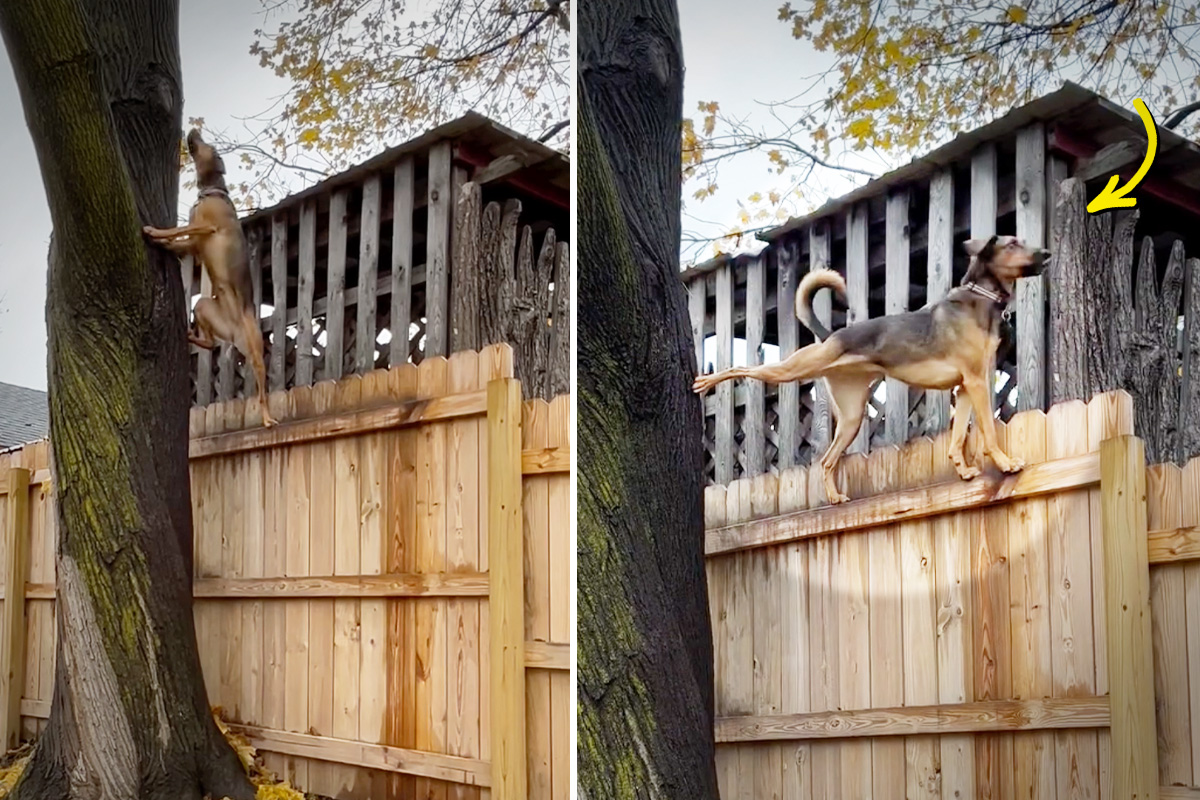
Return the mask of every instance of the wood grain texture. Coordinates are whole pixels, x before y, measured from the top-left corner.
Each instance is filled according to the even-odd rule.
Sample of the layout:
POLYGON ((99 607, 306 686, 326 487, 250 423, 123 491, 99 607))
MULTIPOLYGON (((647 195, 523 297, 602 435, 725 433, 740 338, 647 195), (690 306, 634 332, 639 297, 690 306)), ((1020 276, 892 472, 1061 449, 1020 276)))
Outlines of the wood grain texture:
POLYGON ((1152 634, 1150 628, 1150 584, 1144 533, 1147 529, 1146 476, 1143 445, 1135 436, 1119 436, 1101 442, 1101 501, 1104 536, 1104 565, 1106 604, 1107 672, 1112 712, 1111 741, 1112 797, 1155 797, 1159 786, 1154 686, 1145 676, 1154 674, 1152 634))
MULTIPOLYGON (((846 251, 847 325, 867 319, 869 315, 869 275, 868 270, 869 254, 869 210, 866 203, 859 203, 852 208, 847 218, 846 251)), ((853 441, 847 449, 847 453, 865 453, 870 446, 870 415, 864 415, 862 423, 853 441)))
POLYGON ((426 237, 427 267, 426 290, 426 332, 425 357, 448 355, 449 339, 449 284, 451 234, 453 211, 452 172, 452 142, 444 141, 436 144, 429 150, 428 183, 428 211, 426 237))
MULTIPOLYGON (((798 246, 794 239, 786 239, 774 250, 777 268, 776 308, 777 340, 780 360, 784 360, 798 348, 799 324, 795 314, 795 295, 799 277, 799 257, 798 246)), ((778 388, 777 453, 778 468, 782 470, 796 465, 800 440, 800 386, 790 381, 778 388)))
POLYGON ((390 328, 392 336, 389 346, 389 366, 394 368, 409 362, 410 328, 412 321, 413 248, 414 243, 413 214, 415 203, 415 179, 413 157, 402 158, 394 169, 391 256, 390 328))
POLYGON ((311 386, 315 376, 313 353, 313 306, 316 276, 316 200, 303 203, 300 209, 298 254, 297 325, 294 386, 311 386))
MULTIPOLYGON (((727 484, 735 478, 734 381, 725 381, 716 387, 716 401, 714 447, 715 481, 720 484, 727 484)), ((731 262, 719 268, 716 274, 716 370, 720 371, 732 367, 733 329, 733 270, 731 262)))
POLYGON ((800 739, 821 740, 851 738, 926 735, 935 734, 1101 728, 1110 725, 1110 705, 1107 697, 1086 697, 1082 698, 1048 698, 1040 700, 1009 700, 819 712, 768 717, 749 715, 717 718, 715 733, 718 742, 753 742, 800 739))
MULTIPOLYGON (((830 445, 832 435, 831 399, 823 380, 812 385, 813 410, 811 427, 808 438, 815 452, 822 453, 830 445)), ((813 225, 809 230, 809 271, 832 268, 831 235, 828 222, 822 221, 813 225)), ((819 292, 813 301, 814 316, 827 328, 831 327, 832 303, 829 292, 819 292)))
POLYGON ((360 222, 360 239, 358 265, 357 316, 355 332, 355 371, 365 373, 375 368, 376 337, 377 301, 376 289, 378 277, 380 232, 381 188, 381 176, 377 173, 365 179, 363 189, 360 222))
POLYGON ((30 471, 22 467, 9 467, 7 471, 8 494, 6 501, 4 536, 5 540, 5 562, 4 643, 0 655, 0 708, 4 709, 0 721, 0 737, 9 750, 16 746, 20 730, 20 701, 25 684, 26 654, 26 604, 24 595, 30 543, 29 484, 30 471))
MULTIPOLYGON (((898 190, 887 197, 885 229, 885 250, 886 254, 885 313, 889 315, 899 314, 908 310, 910 272, 909 267, 910 242, 909 221, 910 196, 908 190, 898 190)), ((909 433, 909 387, 901 381, 889 378, 886 385, 885 440, 890 444, 899 445, 907 441, 909 433)))
MULTIPOLYGON (((1192 785, 1189 704, 1176 700, 1188 696, 1189 670, 1187 647, 1186 600, 1184 565, 1176 563, 1157 566, 1150 572, 1150 613, 1154 663, 1154 687, 1158 741, 1158 778, 1162 785, 1192 785)), ((1182 507, 1182 473, 1173 463, 1148 467, 1146 477, 1147 501, 1147 525, 1157 528, 1172 528, 1180 526, 1182 507)))
MULTIPOLYGON (((931 177, 929 189, 929 204, 927 261, 927 304, 935 303, 949 292, 953 283, 954 239, 954 191, 953 170, 944 168, 931 177)), ((950 419, 950 391, 926 391, 926 434, 936 434, 948 426, 950 419)))
POLYGON ((271 317, 269 374, 268 381, 271 392, 286 389, 286 359, 288 340, 286 333, 286 321, 288 305, 287 295, 288 281, 287 269, 288 263, 287 257, 288 247, 287 237, 288 221, 286 213, 279 213, 272 218, 271 249, 271 270, 273 297, 273 307, 271 317))
POLYGON ((824 535, 836 531, 847 531, 976 508, 1010 500, 1037 497, 1069 489, 1084 488, 1099 481, 1099 460, 1095 453, 1082 455, 1033 465, 1014 475, 985 474, 968 482, 959 480, 906 489, 879 497, 854 500, 847 503, 779 516, 764 520, 721 527, 706 531, 706 554, 711 555, 824 535))
MULTIPOLYGON (((1046 405, 1045 377, 1046 373, 1046 296, 1043 276, 1017 279, 1015 299, 1016 319, 1017 378, 1020 389, 1017 402, 1019 410, 1042 408, 1046 405)), ((1018 131, 1016 139, 1016 235, 1031 247, 1043 247, 1048 244, 1046 230, 1046 131, 1043 123, 1036 122, 1018 131)))
MULTIPOLYGON (((746 261, 746 318, 745 339, 747 365, 758 365, 762 363, 762 346, 764 341, 766 318, 766 258, 764 254, 746 261)), ((763 382, 751 379, 746 381, 746 402, 742 426, 742 442, 743 468, 746 476, 753 477, 765 472, 766 431, 763 382)))
POLYGON ((489 570, 491 585, 489 608, 491 727, 491 747, 494 782, 493 797, 497 800, 525 800, 527 788, 527 765, 525 749, 525 693, 524 658, 522 520, 521 513, 520 427, 521 401, 519 384, 511 379, 501 379, 488 383, 488 504, 489 570))
POLYGON ((326 333, 322 380, 336 380, 344 375, 346 342, 346 278, 349 213, 349 189, 340 189, 331 194, 329 206, 329 244, 326 277, 327 281, 325 329, 326 333))

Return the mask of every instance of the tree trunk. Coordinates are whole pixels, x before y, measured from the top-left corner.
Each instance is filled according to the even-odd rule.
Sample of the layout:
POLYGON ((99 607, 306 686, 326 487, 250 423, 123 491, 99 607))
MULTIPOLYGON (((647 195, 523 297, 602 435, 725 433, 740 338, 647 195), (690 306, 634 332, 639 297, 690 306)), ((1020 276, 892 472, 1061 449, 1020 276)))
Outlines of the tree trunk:
POLYGON ((200 668, 192 614, 190 488, 187 457, 188 365, 179 268, 174 256, 146 246, 139 231, 144 224, 172 225, 176 214, 181 106, 177 1, 159 0, 14 0, 0 4, 0 25, 36 150, 54 225, 48 283, 49 401, 58 530, 56 679, 50 721, 12 798, 69 798, 253 798, 253 788, 212 719, 200 668))
POLYGON ((1087 401, 1097 393, 1121 388, 1133 396, 1136 432, 1144 439, 1148 463, 1181 462, 1200 454, 1200 416, 1190 399, 1200 396, 1197 375, 1200 358, 1200 335, 1193 320, 1200 320, 1200 293, 1193 285, 1200 262, 1186 259, 1182 243, 1176 240, 1160 279, 1152 241, 1144 238, 1135 264, 1137 211, 1088 215, 1083 184, 1074 178, 1063 182, 1057 200, 1055 252, 1048 283, 1051 303, 1050 353, 1054 369, 1051 379, 1052 403, 1075 399, 1087 401), (1178 324, 1181 311, 1187 321, 1186 360, 1181 360, 1178 324))
POLYGON ((678 275, 682 61, 677 12, 674 0, 616 0, 579 7, 578 271, 578 626, 578 785, 581 798, 717 798, 714 758, 712 646, 703 555, 701 405, 689 388, 696 369, 685 292, 678 275))

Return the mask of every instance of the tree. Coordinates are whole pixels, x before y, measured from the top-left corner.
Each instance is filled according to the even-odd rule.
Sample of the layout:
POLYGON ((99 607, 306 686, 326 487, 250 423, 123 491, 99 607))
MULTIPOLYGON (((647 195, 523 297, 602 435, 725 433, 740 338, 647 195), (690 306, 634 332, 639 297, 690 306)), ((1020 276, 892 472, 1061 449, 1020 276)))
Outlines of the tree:
POLYGON ((0 4, 0 26, 34 142, 53 221, 47 296, 49 406, 59 538, 56 590, 58 625, 55 689, 49 723, 11 797, 56 800, 63 798, 251 798, 255 795, 235 752, 226 744, 211 714, 201 673, 192 615, 191 574, 192 531, 188 466, 188 364, 178 261, 165 251, 148 248, 140 233, 143 224, 170 225, 175 218, 182 99, 176 0, 11 0, 0 4))
POLYGON ((677 11, 674 0, 613 0, 583 5, 579 12, 578 157, 578 432, 578 787, 585 798, 717 798, 713 734, 714 704, 712 646, 703 555, 701 409, 689 386, 696 371, 685 294, 676 269, 680 231, 679 154, 683 67, 677 11))
MULTIPOLYGON (((1068 78, 1123 104, 1141 96, 1162 123, 1181 105, 1200 96, 1200 6, 1176 0, 1082 0, 1072 3, 1019 0, 970 0, 959 4, 934 0, 882 0, 871 4, 852 0, 815 0, 781 5, 777 16, 795 38, 825 55, 829 67, 805 83, 790 100, 768 102, 770 121, 764 125, 730 117, 712 100, 700 104, 701 122, 685 122, 683 149, 687 176, 702 183, 694 193, 699 200, 716 192, 717 170, 737 155, 754 150, 767 151, 772 167, 791 178, 788 190, 751 199, 741 221, 744 229, 757 221, 769 223, 774 211, 815 172, 848 168, 847 154, 873 150, 895 162, 932 146, 961 131, 974 129, 1056 87, 1068 78)), ((1177 132, 1187 136, 1200 132, 1200 113, 1182 122, 1177 132)))
POLYGON ((317 0, 264 1, 269 22, 255 32, 250 52, 259 57, 260 64, 293 84, 287 95, 259 118, 247 121, 249 134, 224 134, 225 147, 238 149, 253 178, 238 188, 245 205, 284 192, 293 177, 325 176, 348 167, 374 150, 414 136, 471 108, 554 145, 566 147, 571 62, 568 0, 438 0, 414 5, 404 0, 367 0, 357 3, 333 3, 317 0))

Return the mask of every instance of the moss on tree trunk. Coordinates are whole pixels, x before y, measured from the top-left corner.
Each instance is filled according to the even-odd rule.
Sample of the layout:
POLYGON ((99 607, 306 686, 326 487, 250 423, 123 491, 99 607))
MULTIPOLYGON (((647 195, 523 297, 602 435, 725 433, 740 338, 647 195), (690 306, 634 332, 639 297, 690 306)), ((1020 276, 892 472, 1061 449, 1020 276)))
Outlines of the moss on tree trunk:
POLYGON ((210 715, 195 638, 191 591, 191 523, 187 452, 188 364, 179 272, 174 256, 147 248, 139 232, 143 224, 170 225, 175 218, 181 109, 177 0, 14 0, 0 4, 0 26, 36 149, 54 226, 47 295, 50 418, 59 541, 57 562, 58 642, 55 686, 50 721, 13 798, 148 798, 253 797, 253 790, 210 715))
POLYGON ((690 387, 695 368, 685 293, 678 277, 682 57, 674 0, 616 0, 579 7, 578 265, 578 497, 578 780, 581 796, 595 800, 615 798, 715 798, 712 644, 703 558, 701 408, 690 387))

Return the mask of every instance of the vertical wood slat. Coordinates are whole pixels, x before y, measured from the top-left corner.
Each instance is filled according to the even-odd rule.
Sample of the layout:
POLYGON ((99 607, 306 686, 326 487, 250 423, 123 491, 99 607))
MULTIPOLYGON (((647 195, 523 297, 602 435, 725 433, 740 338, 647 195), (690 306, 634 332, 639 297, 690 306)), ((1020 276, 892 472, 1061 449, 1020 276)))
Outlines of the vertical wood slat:
MULTIPOLYGON (((869 318, 868 299, 869 293, 868 270, 868 206, 865 202, 854 205, 847 218, 847 272, 846 277, 848 310, 847 325, 869 318)), ((855 438, 847 449, 847 453, 864 453, 869 449, 871 421, 868 411, 864 410, 862 421, 855 438)))
MULTIPOLYGON (((998 209, 997 180, 997 157, 995 145, 990 143, 981 146, 973 153, 971 163, 970 210, 970 237, 976 239, 985 239, 995 234, 998 209)), ((993 388, 989 381, 989 390, 993 388)))
POLYGON ((1154 688, 1149 676, 1154 674, 1150 613, 1150 586, 1147 546, 1146 480, 1143 442, 1134 436, 1126 435, 1102 441, 1100 449, 1102 518, 1104 551, 1105 619, 1108 681, 1111 706, 1111 756, 1112 798, 1150 798, 1158 798, 1158 762, 1154 688))
POLYGON ((525 663, 523 520, 522 513, 521 423, 522 407, 520 383, 513 379, 498 379, 488 383, 488 546, 490 663, 492 800, 523 800, 527 797, 525 663))
MULTIPOLYGON (((777 262, 777 320, 779 355, 781 361, 795 352, 798 346, 798 321, 795 315, 795 296, 798 279, 798 266, 799 248, 796 239, 787 239, 775 250, 777 262)), ((800 387, 796 382, 788 382, 778 387, 777 452, 778 468, 782 470, 796 465, 799 445, 800 387)))
POLYGON ((452 145, 448 140, 433 145, 429 153, 428 206, 426 249, 426 324, 425 357, 448 355, 449 333, 448 323, 449 311, 449 261, 451 222, 453 214, 452 199, 452 145))
MULTIPOLYGON (((262 228, 256 225, 247 233, 246 238, 248 249, 248 264, 250 272, 255 323, 261 327, 262 293, 262 263, 261 252, 262 228)), ((242 387, 242 397, 253 397, 257 388, 255 376, 250 357, 244 357, 240 370, 243 382, 242 387)))
POLYGON ((183 296, 183 311, 185 327, 190 325, 191 315, 191 299, 195 264, 193 256, 185 255, 180 260, 181 283, 183 296))
POLYGON ((405 158, 395 167, 392 232, 391 281, 391 310, 389 322, 392 336, 390 343, 389 366, 393 368, 406 363, 409 358, 409 331, 411 323, 411 288, 413 257, 413 215, 415 203, 414 159, 410 156, 405 158))
POLYGON ((314 377, 313 360, 313 330, 312 323, 315 276, 316 244, 316 201, 308 201, 300 208, 299 233, 298 289, 297 310, 297 327, 294 386, 310 386, 314 377))
POLYGON ((697 375, 705 374, 706 368, 704 361, 704 327, 706 311, 706 277, 702 275, 694 278, 687 287, 689 307, 689 315, 691 324, 695 357, 696 371, 697 375))
POLYGON ((356 341, 355 371, 361 375, 374 369, 377 329, 377 283, 380 231, 381 191, 381 173, 374 173, 364 181, 360 223, 360 248, 358 270, 357 318, 355 331, 356 341))
MULTIPOLYGON (((909 220, 909 194, 907 190, 900 190, 887 197, 885 229, 885 314, 890 315, 903 313, 908 310, 910 241, 909 220)), ((909 387, 902 382, 889 377, 886 388, 885 436, 888 444, 901 445, 908 439, 909 402, 909 387)))
MULTIPOLYGON (((746 326, 746 351, 747 365, 757 365, 762 363, 762 347, 765 325, 766 275, 766 256, 761 254, 747 261, 746 326)), ((747 380, 743 428, 744 477, 753 477, 765 472, 765 432, 764 383, 758 380, 747 380)))
MULTIPOLYGON (((731 482, 735 476, 734 461, 734 381, 726 381, 718 384, 716 394, 714 458, 715 468, 715 482, 722 485, 731 482)), ((732 367, 733 315, 733 270, 732 259, 728 259, 716 272, 716 372, 732 367)))
MULTIPOLYGON (((813 413, 809 436, 814 463, 831 443, 831 411, 829 393, 823 381, 817 381, 812 386, 813 413)), ((831 232, 827 220, 815 224, 810 230, 810 258, 809 271, 831 268, 831 232)), ((819 292, 813 300, 813 309, 815 317, 827 328, 831 327, 832 307, 830 292, 819 292)))
POLYGON ((325 325, 326 337, 322 378, 326 380, 341 378, 343 374, 345 342, 345 288, 346 254, 348 231, 347 209, 348 203, 348 190, 342 189, 334 192, 330 199, 329 214, 329 242, 327 274, 327 305, 325 325))
POLYGON ((7 514, 5 532, 7 559, 5 566, 5 591, 3 611, 4 625, 4 641, 0 656, 0 706, 3 710, 3 717, 0 721, 0 739, 9 751, 17 745, 20 731, 20 703, 25 683, 26 639, 26 613, 25 588, 30 541, 29 486, 31 474, 29 470, 17 467, 7 469, 7 514))
POLYGON ((287 240, 288 222, 286 212, 275 215, 272 219, 272 254, 271 261, 273 292, 273 309, 271 319, 271 350, 269 370, 269 383, 271 392, 286 389, 286 363, 287 341, 286 333, 288 277, 287 272, 287 240))
MULTIPOLYGON (((936 303, 950 291, 953 279, 954 215, 954 190, 952 169, 939 170, 931 179, 929 194, 927 293, 927 304, 936 303)), ((927 420, 924 433, 928 435, 937 433, 946 428, 950 419, 950 391, 930 390, 925 393, 925 412, 927 420)))
MULTIPOLYGON (((1058 219, 1057 206, 1060 186, 1069 176, 1069 165, 1065 159, 1056 155, 1048 155, 1046 161, 1046 223, 1045 234, 1049 249, 1053 252, 1057 250, 1058 244, 1055 235, 1058 219)), ((1044 281, 1046 296, 1047 312, 1046 347, 1044 357, 1043 384, 1046 404, 1052 403, 1057 395, 1054 386, 1053 349, 1050 345, 1051 337, 1051 327, 1050 294, 1054 289, 1044 281)))
MULTIPOLYGON (((1016 330, 1018 410, 1043 408, 1045 403, 1046 299, 1043 276, 1019 278, 1016 287, 1016 330)), ((1018 131, 1016 145, 1016 235, 1032 248, 1046 245, 1046 181, 1045 126, 1039 122, 1018 131)))
MULTIPOLYGON (((205 406, 211 403, 213 399, 212 363, 213 349, 201 348, 198 353, 196 375, 196 405, 205 406)), ((203 299, 212 296, 212 285, 207 268, 201 268, 200 295, 203 299)), ((217 347, 223 346, 218 343, 217 347)))

